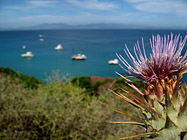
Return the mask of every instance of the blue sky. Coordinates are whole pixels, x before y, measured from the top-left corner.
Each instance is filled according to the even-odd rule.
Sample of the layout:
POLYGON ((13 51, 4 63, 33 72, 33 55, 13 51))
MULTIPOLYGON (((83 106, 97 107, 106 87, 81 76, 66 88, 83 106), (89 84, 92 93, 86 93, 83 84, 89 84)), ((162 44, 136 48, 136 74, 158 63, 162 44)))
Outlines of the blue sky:
POLYGON ((125 24, 142 25, 150 27, 173 28, 183 28, 187 29, 187 0, 0 0, 0 28, 8 28, 23 27, 32 26, 44 23, 63 23, 73 25, 81 24, 98 23, 118 23, 125 24))

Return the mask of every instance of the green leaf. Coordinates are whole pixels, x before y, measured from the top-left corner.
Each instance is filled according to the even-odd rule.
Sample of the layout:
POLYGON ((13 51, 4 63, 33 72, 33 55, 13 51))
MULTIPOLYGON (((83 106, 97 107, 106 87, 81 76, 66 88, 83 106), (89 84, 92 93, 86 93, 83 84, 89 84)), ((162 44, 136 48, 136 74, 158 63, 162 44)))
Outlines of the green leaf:
POLYGON ((156 116, 153 117, 155 118, 151 121, 152 127, 158 131, 165 127, 166 120, 160 117, 156 116))
POLYGON ((180 127, 183 131, 187 130, 187 98, 186 98, 184 103, 179 113, 176 121, 177 125, 181 126, 180 127))
POLYGON ((170 119, 167 115, 166 120, 165 128, 162 129, 159 133, 159 134, 165 138, 167 138, 169 140, 178 140, 179 134, 180 136, 181 131, 170 119))
POLYGON ((172 103, 175 109, 175 110, 179 111, 181 107, 183 102, 181 100, 179 95, 178 98, 172 98, 172 103))
POLYGON ((187 95, 186 95, 184 103, 180 110, 180 114, 186 112, 187 112, 187 95))
POLYGON ((154 140, 168 140, 168 138, 165 138, 159 135, 159 137, 158 135, 155 139, 154 137, 154 140))
POLYGON ((162 116, 166 116, 163 114, 165 114, 163 109, 164 109, 162 105, 157 101, 155 99, 154 103, 154 107, 156 112, 157 112, 162 116))
POLYGON ((178 112, 174 107, 171 101, 168 93, 166 93, 166 99, 165 97, 166 107, 166 113, 168 117, 169 117, 172 122, 173 120, 173 124, 175 122, 178 115, 178 112))
POLYGON ((171 120, 171 121, 175 122, 177 118, 178 114, 178 110, 177 112, 172 105, 170 105, 166 107, 166 112, 168 116, 171 120))
POLYGON ((180 126, 181 129, 183 130, 187 130, 187 116, 183 115, 182 115, 178 117, 176 121, 176 123, 179 127, 180 126))
POLYGON ((187 140, 187 134, 185 134, 182 140, 187 140))

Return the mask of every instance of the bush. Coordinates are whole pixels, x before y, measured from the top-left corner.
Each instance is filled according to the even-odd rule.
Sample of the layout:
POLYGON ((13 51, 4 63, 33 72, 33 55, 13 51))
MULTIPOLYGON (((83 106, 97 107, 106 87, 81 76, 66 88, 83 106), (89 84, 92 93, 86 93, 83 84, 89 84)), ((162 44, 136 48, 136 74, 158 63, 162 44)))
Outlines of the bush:
POLYGON ((40 84, 45 84, 36 78, 32 76, 29 76, 16 72, 9 68, 6 68, 0 67, 0 73, 7 74, 5 75, 11 76, 9 77, 13 80, 17 80, 16 81, 23 84, 25 86, 23 87, 34 89, 38 88, 39 83, 40 84))
POLYGON ((75 85, 80 86, 78 87, 89 89, 90 91, 91 87, 91 83, 90 78, 89 76, 81 76, 83 77, 78 77, 72 78, 71 82, 75 85))
POLYGON ((95 83, 91 83, 91 77, 85 76, 81 76, 83 77, 76 77, 71 79, 71 83, 76 86, 78 86, 82 88, 85 88, 87 93, 88 94, 92 96, 94 95, 98 95, 98 93, 97 93, 100 86, 108 81, 106 80, 108 79, 106 79, 102 81, 96 81, 95 83))
POLYGON ((32 139, 51 140, 94 140, 114 140, 122 136, 130 135, 135 132, 136 127, 132 127, 128 128, 128 125, 110 124, 109 121, 124 121, 130 119, 122 115, 116 114, 113 110, 117 108, 119 110, 127 113, 132 112, 136 113, 128 103, 124 105, 124 101, 120 99, 114 95, 110 92, 106 92, 105 94, 98 96, 85 96, 86 90, 79 87, 75 86, 70 82, 60 82, 64 80, 53 81, 47 85, 41 85, 36 89, 32 90, 24 88, 22 85, 18 85, 12 84, 12 80, 8 77, 0 76, 0 113, 1 111, 0 120, 0 139, 21 139, 28 140, 32 139), (121 105, 123 102, 124 106, 121 105))

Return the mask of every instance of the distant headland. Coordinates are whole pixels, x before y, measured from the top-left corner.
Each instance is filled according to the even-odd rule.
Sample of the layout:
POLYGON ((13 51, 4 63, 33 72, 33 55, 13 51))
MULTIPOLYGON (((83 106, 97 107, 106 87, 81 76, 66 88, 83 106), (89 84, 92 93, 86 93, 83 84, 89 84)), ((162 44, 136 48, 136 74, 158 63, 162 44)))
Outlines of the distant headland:
MULTIPOLYGON (((140 25, 134 24, 130 24, 114 23, 95 23, 85 24, 73 25, 62 23, 43 23, 45 24, 41 24, 32 26, 24 27, 10 28, 6 28, 0 27, 0 30, 47 30, 64 29, 158 29, 158 27, 150 26, 140 25)), ((179 27, 175 28, 178 29, 178 28, 179 27)), ((183 29, 182 26, 181 29, 183 29)), ((165 29, 167 28, 162 28, 165 29)), ((161 29, 160 27, 159 29, 161 29)))

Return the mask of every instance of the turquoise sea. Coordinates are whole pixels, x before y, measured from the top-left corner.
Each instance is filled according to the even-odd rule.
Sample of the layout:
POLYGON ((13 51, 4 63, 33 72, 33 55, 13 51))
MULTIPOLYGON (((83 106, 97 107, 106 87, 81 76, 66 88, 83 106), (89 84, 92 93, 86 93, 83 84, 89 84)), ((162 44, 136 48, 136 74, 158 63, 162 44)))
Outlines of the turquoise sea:
MULTIPOLYGON (((180 33, 183 37, 187 34, 187 30, 133 30, 127 30, 46 30, 24 31, 0 31, 0 66, 12 68, 14 70, 32 76, 34 76, 42 80, 46 79, 46 74, 51 75, 52 70, 60 70, 61 73, 66 74, 71 74, 71 76, 90 76, 113 77, 119 77, 115 74, 115 70, 116 71, 126 74, 119 66, 115 65, 109 65, 108 60, 116 58, 115 52, 120 53, 125 56, 123 49, 125 42, 129 48, 129 49, 133 51, 133 47, 137 40, 141 41, 141 38, 144 37, 145 46, 147 53, 150 53, 150 48, 149 39, 153 35, 159 34, 163 36, 171 33, 178 34, 180 33), (83 61, 76 61, 71 59, 73 51, 75 54, 81 52, 87 56, 87 59, 83 61), (35 56, 32 58, 22 58, 21 55, 27 51, 31 51, 35 56), (54 49, 58 44, 62 44, 64 50, 60 51, 55 51, 54 49), (43 37, 44 41, 40 41, 39 38, 40 33, 43 37), (26 48, 24 51, 21 47, 26 44, 26 48)), ((187 48, 187 45, 185 45, 184 52, 187 48)), ((187 76, 184 77, 187 79, 187 76)))

